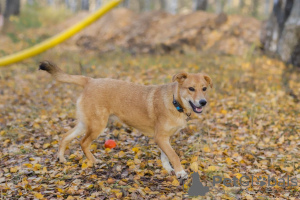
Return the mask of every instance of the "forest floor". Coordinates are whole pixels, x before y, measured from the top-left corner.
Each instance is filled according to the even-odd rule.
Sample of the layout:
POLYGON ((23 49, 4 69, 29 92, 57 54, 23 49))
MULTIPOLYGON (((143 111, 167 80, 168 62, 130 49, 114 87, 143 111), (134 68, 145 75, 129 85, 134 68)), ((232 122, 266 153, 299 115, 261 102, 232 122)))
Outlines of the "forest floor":
MULTIPOLYGON (((204 72, 211 76, 214 86, 209 92, 209 105, 200 118, 192 120, 187 128, 172 137, 171 142, 187 172, 191 175, 192 169, 198 168, 201 182, 211 190, 204 196, 197 199, 300 199, 300 154, 300 105, 295 96, 300 96, 299 72, 290 72, 282 62, 262 55, 249 49, 248 53, 238 56, 200 51, 165 54, 131 54, 117 50, 105 54, 90 50, 57 46, 49 51, 20 63, 0 69, 0 199, 166 199, 190 199, 187 194, 191 183, 191 176, 181 186, 174 175, 169 175, 162 167, 160 160, 160 152, 152 140, 136 130, 124 126, 117 122, 110 122, 108 127, 92 145, 91 150, 100 163, 93 167, 89 166, 80 148, 79 138, 72 142, 66 153, 67 163, 62 165, 55 159, 60 136, 76 125, 75 112, 75 103, 82 89, 76 86, 56 82, 47 73, 38 70, 38 63, 46 59, 55 62, 69 74, 82 74, 93 77, 109 77, 144 84, 162 84, 170 82, 173 75, 179 71, 196 72, 204 72), (253 184, 242 186, 229 187, 220 183, 213 185, 213 176, 232 179, 235 177, 239 179, 245 175, 253 178, 253 184), (114 139, 118 146, 112 150, 104 148, 104 142, 108 139, 114 139), (271 176, 276 179, 276 186, 269 186, 275 183, 270 181, 271 176), (287 90, 293 90, 294 97, 288 94, 287 90)), ((1 46, 2 51, 6 53, 12 51, 10 45, 1 46)), ((21 40, 14 43, 19 49, 23 45, 21 40)))

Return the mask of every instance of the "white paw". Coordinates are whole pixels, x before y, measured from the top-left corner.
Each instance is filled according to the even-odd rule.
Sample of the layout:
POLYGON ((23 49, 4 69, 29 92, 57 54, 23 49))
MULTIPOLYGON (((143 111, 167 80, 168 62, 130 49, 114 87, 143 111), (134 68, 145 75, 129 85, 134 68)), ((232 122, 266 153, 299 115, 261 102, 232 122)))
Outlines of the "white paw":
POLYGON ((176 177, 179 179, 187 179, 188 177, 188 175, 184 170, 180 170, 182 171, 176 172, 176 177))
POLYGON ((64 157, 59 157, 59 162, 64 163, 68 162, 67 161, 64 157))

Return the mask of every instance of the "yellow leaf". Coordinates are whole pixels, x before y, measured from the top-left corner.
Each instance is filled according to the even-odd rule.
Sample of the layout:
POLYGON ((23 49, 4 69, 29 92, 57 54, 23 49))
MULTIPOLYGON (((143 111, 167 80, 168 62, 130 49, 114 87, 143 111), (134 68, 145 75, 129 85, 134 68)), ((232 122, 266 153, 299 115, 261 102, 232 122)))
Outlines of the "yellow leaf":
POLYGON ((75 198, 69 195, 67 198, 67 200, 74 200, 75 198))
POLYGON ((93 184, 89 184, 86 188, 87 189, 91 189, 95 186, 93 184))
POLYGON ((92 150, 97 150, 97 144, 92 144, 90 148, 92 150))
POLYGON ((14 173, 18 171, 19 170, 15 167, 11 167, 10 170, 11 173, 14 173))
POLYGON ((66 184, 65 181, 58 181, 57 184, 58 185, 64 186, 66 184))
POLYGON ((116 193, 116 195, 117 199, 121 199, 122 197, 122 192, 120 192, 116 193))
POLYGON ((50 145, 50 143, 46 143, 43 145, 43 149, 45 149, 49 147, 50 145))
POLYGON ((60 188, 57 188, 57 191, 61 193, 64 193, 64 190, 60 188))
POLYGON ((38 199, 43 199, 43 195, 40 193, 35 193, 34 196, 38 199))
POLYGON ((134 165, 134 161, 130 160, 127 161, 127 166, 129 166, 134 165))
POLYGON ((179 186, 179 181, 176 179, 175 178, 172 182, 172 185, 175 186, 179 186))
POLYGON ((131 149, 134 151, 132 152, 137 153, 138 152, 140 148, 139 147, 135 147, 131 149))
POLYGON ((0 133, 1 136, 5 135, 6 133, 3 129, 0 133))
POLYGON ((231 158, 227 157, 226 159, 226 163, 229 165, 230 165, 234 162, 233 161, 231 158))
POLYGON ((88 166, 86 162, 85 161, 82 165, 81 169, 82 167, 82 171, 83 170, 87 168, 88 168, 88 166))
POLYGON ((283 144, 283 143, 285 139, 283 135, 282 137, 280 137, 277 144, 281 144, 279 145, 283 144))
POLYGON ((227 111, 223 109, 224 110, 221 110, 222 115, 223 114, 227 114, 227 111))
POLYGON ((198 156, 193 156, 191 160, 191 162, 196 162, 198 160, 198 156))
POLYGON ((135 192, 137 189, 135 188, 130 188, 127 190, 131 193, 135 192))
POLYGON ((236 178, 240 179, 243 175, 239 173, 236 173, 235 176, 236 178))
POLYGON ((193 162, 190 167, 194 172, 197 172, 198 170, 198 163, 197 162, 193 162))
POLYGON ((118 155, 120 159, 121 158, 125 156, 125 152, 124 151, 120 151, 118 155))
POLYGON ((27 163, 23 164, 23 165, 29 168, 32 168, 33 167, 31 163, 27 163))
POLYGON ((206 144, 205 147, 204 146, 203 151, 207 153, 211 152, 211 150, 206 144))
POLYGON ((147 186, 144 190, 144 192, 148 193, 152 192, 147 186))
POLYGON ((47 169, 47 167, 43 167, 43 172, 48 172, 47 169))
POLYGON ((41 165, 37 163, 35 164, 34 165, 34 170, 40 170, 42 166, 43 165, 41 165))
POLYGON ((215 166, 209 166, 206 171, 216 171, 217 169, 217 167, 215 166))

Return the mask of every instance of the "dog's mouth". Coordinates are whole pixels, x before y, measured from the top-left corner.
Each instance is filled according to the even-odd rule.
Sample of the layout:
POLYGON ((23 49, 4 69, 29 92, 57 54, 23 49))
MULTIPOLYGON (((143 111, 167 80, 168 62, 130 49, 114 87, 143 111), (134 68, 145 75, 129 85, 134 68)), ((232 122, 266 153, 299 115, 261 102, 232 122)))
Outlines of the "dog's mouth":
POLYGON ((192 108, 195 113, 202 113, 203 109, 203 107, 201 106, 198 107, 194 105, 190 100, 189 102, 192 108))

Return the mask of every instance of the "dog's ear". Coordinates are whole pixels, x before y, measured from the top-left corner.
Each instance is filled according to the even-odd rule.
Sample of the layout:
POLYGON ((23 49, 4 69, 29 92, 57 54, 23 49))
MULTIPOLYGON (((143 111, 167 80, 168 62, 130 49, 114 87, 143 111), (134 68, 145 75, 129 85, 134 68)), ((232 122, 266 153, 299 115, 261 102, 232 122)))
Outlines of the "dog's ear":
POLYGON ((185 79, 187 78, 188 74, 185 72, 181 72, 173 76, 172 80, 173 82, 177 81, 178 83, 182 84, 185 79))
POLYGON ((213 85, 212 80, 209 76, 205 74, 204 77, 204 78, 206 81, 210 86, 212 89, 213 85))

